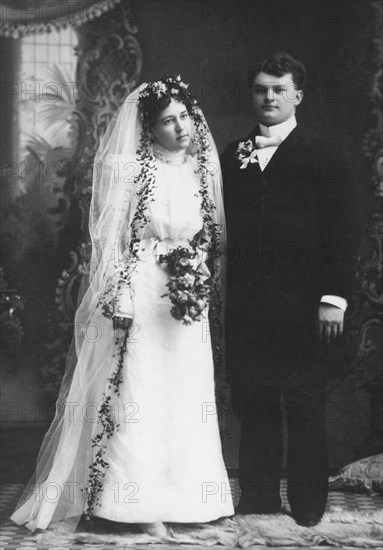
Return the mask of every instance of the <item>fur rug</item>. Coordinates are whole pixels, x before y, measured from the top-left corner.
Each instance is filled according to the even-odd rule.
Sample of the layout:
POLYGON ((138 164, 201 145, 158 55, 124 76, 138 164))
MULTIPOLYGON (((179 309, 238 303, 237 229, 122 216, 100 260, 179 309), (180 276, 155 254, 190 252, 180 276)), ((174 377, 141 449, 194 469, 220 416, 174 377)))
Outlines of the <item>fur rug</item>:
POLYGON ((254 549, 268 547, 300 547, 313 548, 319 546, 363 548, 383 548, 383 510, 367 512, 349 511, 333 506, 325 515, 317 526, 311 528, 299 527, 290 516, 285 514, 271 515, 238 515, 206 524, 167 524, 168 530, 167 536, 161 539, 140 533, 138 529, 127 524, 99 525, 86 529, 80 526, 74 534, 68 535, 50 531, 36 533, 28 539, 42 544, 79 544, 90 543, 94 545, 113 544, 119 547, 148 544, 182 545, 180 544, 211 546, 220 545, 229 548, 250 548, 254 549))

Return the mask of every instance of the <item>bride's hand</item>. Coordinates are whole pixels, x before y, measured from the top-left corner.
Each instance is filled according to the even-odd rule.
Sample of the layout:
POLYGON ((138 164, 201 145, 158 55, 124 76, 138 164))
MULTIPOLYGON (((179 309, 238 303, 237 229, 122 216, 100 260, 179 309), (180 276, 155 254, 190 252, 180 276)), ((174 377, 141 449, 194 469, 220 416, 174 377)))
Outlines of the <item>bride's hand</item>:
POLYGON ((113 316, 113 326, 114 330, 123 329, 121 330, 128 331, 130 327, 132 324, 132 318, 126 317, 113 316))

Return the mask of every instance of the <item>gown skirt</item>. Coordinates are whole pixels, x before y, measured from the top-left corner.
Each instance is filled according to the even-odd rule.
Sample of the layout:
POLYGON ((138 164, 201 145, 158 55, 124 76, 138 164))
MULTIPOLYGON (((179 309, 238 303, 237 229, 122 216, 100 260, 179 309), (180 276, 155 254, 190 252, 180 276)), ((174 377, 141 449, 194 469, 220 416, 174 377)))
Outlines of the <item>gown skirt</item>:
POLYGON ((158 196, 150 205, 151 220, 141 241, 140 259, 131 283, 131 298, 134 308, 134 321, 128 338, 119 397, 113 398, 112 408, 120 427, 108 441, 104 460, 109 462, 95 515, 118 522, 146 523, 158 521, 179 522, 208 522, 234 513, 229 482, 223 459, 215 401, 214 369, 209 326, 206 311, 202 320, 187 326, 170 316, 170 298, 161 296, 167 291, 166 284, 169 280, 166 264, 159 263, 159 254, 191 239, 202 227, 198 186, 193 168, 188 162, 180 166, 159 164, 157 175, 159 183, 156 190, 158 196))
MULTIPOLYGON (((160 263, 159 256, 182 244, 187 244, 203 227, 199 186, 195 162, 189 156, 185 163, 173 165, 157 161, 154 199, 148 206, 149 221, 140 235, 140 260, 132 276, 131 287, 122 289, 120 303, 134 308, 134 317, 125 352, 119 394, 113 392, 110 407, 119 427, 107 441, 103 458, 108 463, 93 514, 113 521, 131 523, 172 522, 208 522, 234 513, 229 482, 223 460, 216 409, 212 350, 207 315, 199 322, 186 326, 171 316, 166 284, 169 280, 166 264, 160 263)), ((50 525, 80 514, 84 501, 81 489, 73 504, 70 493, 63 492, 65 498, 39 498, 49 485, 64 487, 66 482, 77 488, 80 479, 86 479, 95 452, 85 437, 83 443, 81 436, 85 420, 79 412, 74 423, 66 415, 62 433, 46 479, 13 514, 11 519, 20 525, 26 523, 29 530, 45 529, 50 525)), ((108 336, 98 341, 87 359, 99 362, 101 357, 113 357, 115 350, 114 336, 108 336)), ((68 396, 70 404, 78 384, 86 392, 87 374, 76 367, 68 396)), ((111 322, 98 311, 93 321, 99 322, 103 334, 110 334, 111 322)), ((99 376, 111 366, 100 366, 99 376)), ((101 379, 96 388, 102 390, 103 383, 101 379)), ((44 452, 54 452, 47 446, 44 452)), ((105 376, 105 389, 109 382, 105 376)))

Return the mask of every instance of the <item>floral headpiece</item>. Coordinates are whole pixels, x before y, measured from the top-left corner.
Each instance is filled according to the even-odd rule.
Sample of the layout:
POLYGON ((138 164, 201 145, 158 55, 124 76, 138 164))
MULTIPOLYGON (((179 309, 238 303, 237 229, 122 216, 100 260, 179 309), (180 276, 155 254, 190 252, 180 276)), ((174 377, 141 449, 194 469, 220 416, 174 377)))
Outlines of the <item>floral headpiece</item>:
MULTIPOLYGON (((152 95, 153 95, 158 99, 163 95, 167 93, 173 96, 177 96, 180 91, 186 91, 189 86, 190 85, 183 82, 180 75, 175 76, 169 75, 157 81, 148 82, 146 87, 142 91, 139 96, 141 100, 152 95)), ((190 97, 192 95, 189 93, 190 97)))
POLYGON ((143 128, 146 131, 150 129, 153 113, 157 113, 159 104, 163 103, 163 108, 166 108, 166 103, 168 99, 174 99, 184 104, 187 108, 190 115, 194 118, 194 114, 198 106, 197 100, 188 90, 189 85, 183 82, 180 75, 175 76, 169 75, 160 80, 149 82, 139 95, 139 102, 143 128))

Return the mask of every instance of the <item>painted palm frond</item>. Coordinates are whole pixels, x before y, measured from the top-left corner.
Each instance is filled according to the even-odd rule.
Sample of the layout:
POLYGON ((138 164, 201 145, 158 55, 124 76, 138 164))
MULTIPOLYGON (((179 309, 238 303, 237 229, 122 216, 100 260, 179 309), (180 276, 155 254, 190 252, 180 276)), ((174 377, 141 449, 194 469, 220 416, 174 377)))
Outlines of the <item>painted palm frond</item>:
POLYGON ((57 142, 57 136, 62 136, 64 142, 70 129, 70 125, 75 108, 77 96, 74 77, 70 75, 68 69, 63 69, 57 65, 55 65, 46 69, 48 82, 44 87, 44 93, 38 108, 38 114, 41 125, 44 129, 47 136, 57 142))
POLYGON ((59 163, 66 161, 72 155, 72 150, 69 148, 61 146, 57 147, 53 147, 43 136, 39 135, 29 135, 27 141, 26 146, 27 150, 35 156, 40 162, 44 162, 59 163))

